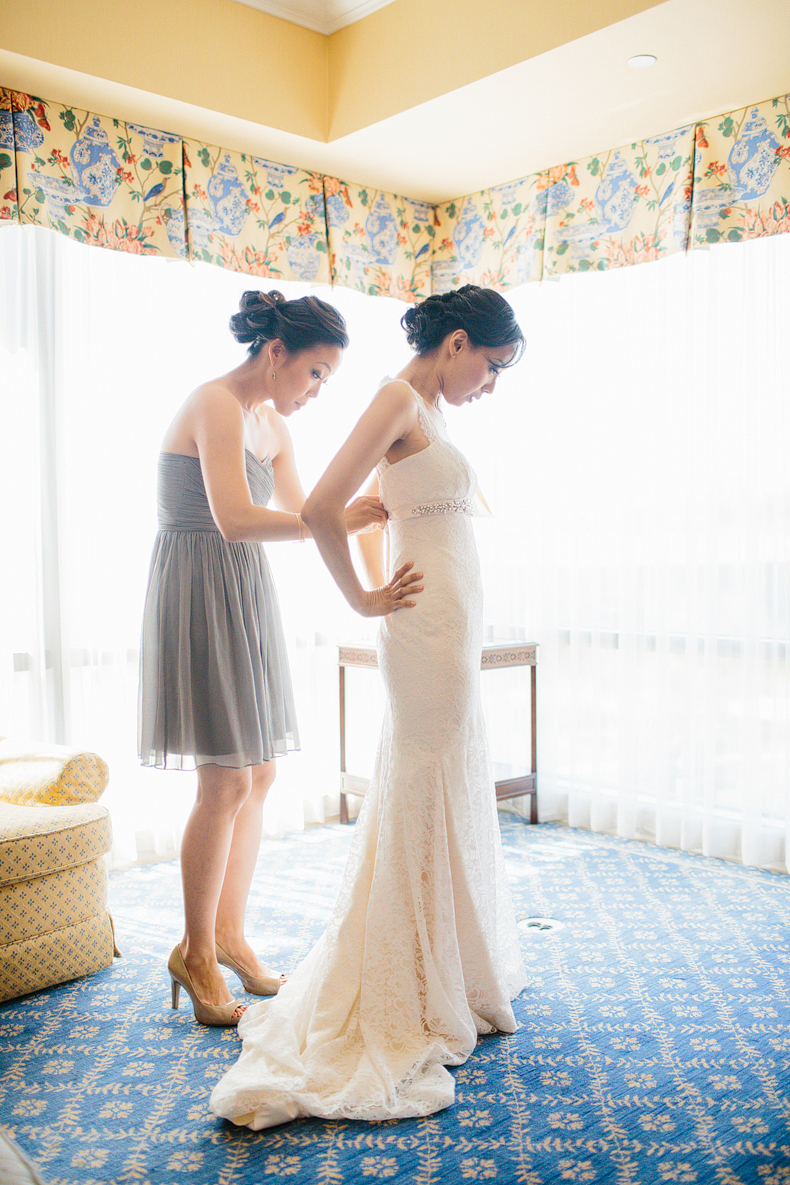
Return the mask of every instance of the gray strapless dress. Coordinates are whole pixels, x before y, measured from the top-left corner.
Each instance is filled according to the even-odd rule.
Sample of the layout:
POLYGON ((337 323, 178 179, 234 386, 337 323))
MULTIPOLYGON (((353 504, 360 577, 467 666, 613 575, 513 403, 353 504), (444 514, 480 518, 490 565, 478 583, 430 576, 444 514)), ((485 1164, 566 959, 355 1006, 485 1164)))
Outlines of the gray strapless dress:
MULTIPOLYGON (((159 529, 152 556, 142 629, 138 722, 138 752, 143 765, 164 768, 190 768, 210 763, 237 768, 261 763, 299 747, 290 676, 275 588, 263 549, 259 543, 225 541, 211 516, 198 457, 162 452, 158 469, 158 507, 159 529)), ((246 451, 246 474, 253 504, 267 506, 275 486, 270 459, 262 462, 246 451)))

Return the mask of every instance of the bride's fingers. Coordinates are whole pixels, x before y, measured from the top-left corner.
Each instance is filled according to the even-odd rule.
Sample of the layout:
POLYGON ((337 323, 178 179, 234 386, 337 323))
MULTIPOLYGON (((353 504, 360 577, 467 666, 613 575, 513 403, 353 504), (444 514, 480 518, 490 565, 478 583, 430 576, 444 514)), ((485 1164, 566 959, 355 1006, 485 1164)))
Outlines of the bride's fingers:
POLYGON ((390 584, 395 585, 399 580, 400 582, 413 566, 413 562, 409 561, 396 570, 391 579, 390 584))
POLYGON ((412 566, 411 561, 395 572, 389 584, 391 588, 402 587, 406 587, 423 578, 423 572, 410 572, 409 570, 412 566))
POLYGON ((411 585, 401 585, 390 588, 390 594, 395 600, 400 601, 406 596, 410 596, 416 593, 423 591, 424 585, 409 584, 411 585))

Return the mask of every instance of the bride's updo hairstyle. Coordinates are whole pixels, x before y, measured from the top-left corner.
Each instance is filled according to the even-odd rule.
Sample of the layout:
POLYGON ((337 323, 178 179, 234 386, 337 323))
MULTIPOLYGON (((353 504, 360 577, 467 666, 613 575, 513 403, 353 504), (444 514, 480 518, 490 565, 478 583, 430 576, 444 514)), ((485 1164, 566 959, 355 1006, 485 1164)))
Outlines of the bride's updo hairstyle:
POLYGON ((320 344, 328 344, 345 349, 349 343, 345 320, 334 306, 313 296, 308 296, 287 300, 281 292, 274 290, 269 292, 247 291, 242 295, 239 312, 231 316, 229 324, 232 335, 240 344, 248 344, 248 355, 255 358, 265 343, 278 339, 282 341, 289 353, 295 353, 320 344))
POLYGON ((409 308, 401 320, 409 345, 420 355, 429 353, 441 344, 448 335, 458 329, 465 331, 473 348, 497 348, 510 345, 517 347, 509 366, 514 364, 522 356, 525 346, 525 339, 509 303, 495 290, 474 285, 466 285, 457 290, 431 296, 409 308))

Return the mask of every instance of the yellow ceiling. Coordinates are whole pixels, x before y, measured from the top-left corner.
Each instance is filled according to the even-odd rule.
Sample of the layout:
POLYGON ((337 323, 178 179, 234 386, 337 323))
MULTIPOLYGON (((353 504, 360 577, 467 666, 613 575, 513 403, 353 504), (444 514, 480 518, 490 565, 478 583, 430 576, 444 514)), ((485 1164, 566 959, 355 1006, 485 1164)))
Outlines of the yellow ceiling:
POLYGON ((327 37, 231 0, 189 0, 189 9, 147 0, 4 0, 0 29, 0 83, 54 99, 430 201, 445 200, 790 90, 790 2, 777 0, 671 0, 655 5, 646 0, 567 0, 563 5, 540 0, 398 0, 327 37), (635 71, 626 65, 629 56, 648 52, 658 55, 654 68, 635 71))

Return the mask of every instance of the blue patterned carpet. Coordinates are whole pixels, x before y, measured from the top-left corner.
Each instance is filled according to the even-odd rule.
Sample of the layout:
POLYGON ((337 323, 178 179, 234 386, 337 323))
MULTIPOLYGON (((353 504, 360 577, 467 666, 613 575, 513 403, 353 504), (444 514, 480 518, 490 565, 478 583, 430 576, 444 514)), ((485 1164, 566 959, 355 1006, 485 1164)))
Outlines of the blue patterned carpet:
MULTIPOLYGON (((172 1012, 164 960, 181 927, 178 865, 160 864, 114 873, 111 882, 112 906, 123 959, 105 973, 1 1006, 0 1113, 4 1125, 52 1185, 185 1185, 280 1185, 408 1182, 414 1185, 484 1181, 539 1185, 574 1182, 650 1185, 655 1182, 790 1185, 790 878, 554 825, 531 826, 505 814, 503 837, 519 918, 554 918, 552 930, 521 923, 530 986, 515 1006, 521 1028, 511 1037, 485 1037, 468 1063, 456 1071, 457 1105, 428 1119, 375 1124, 305 1121, 256 1134, 216 1121, 206 1106, 211 1086, 237 1054, 236 1032, 196 1026, 189 1011, 172 1012)), ((288 971, 304 954, 328 918, 351 830, 333 825, 265 844, 250 910, 262 950, 274 965, 288 971)))

